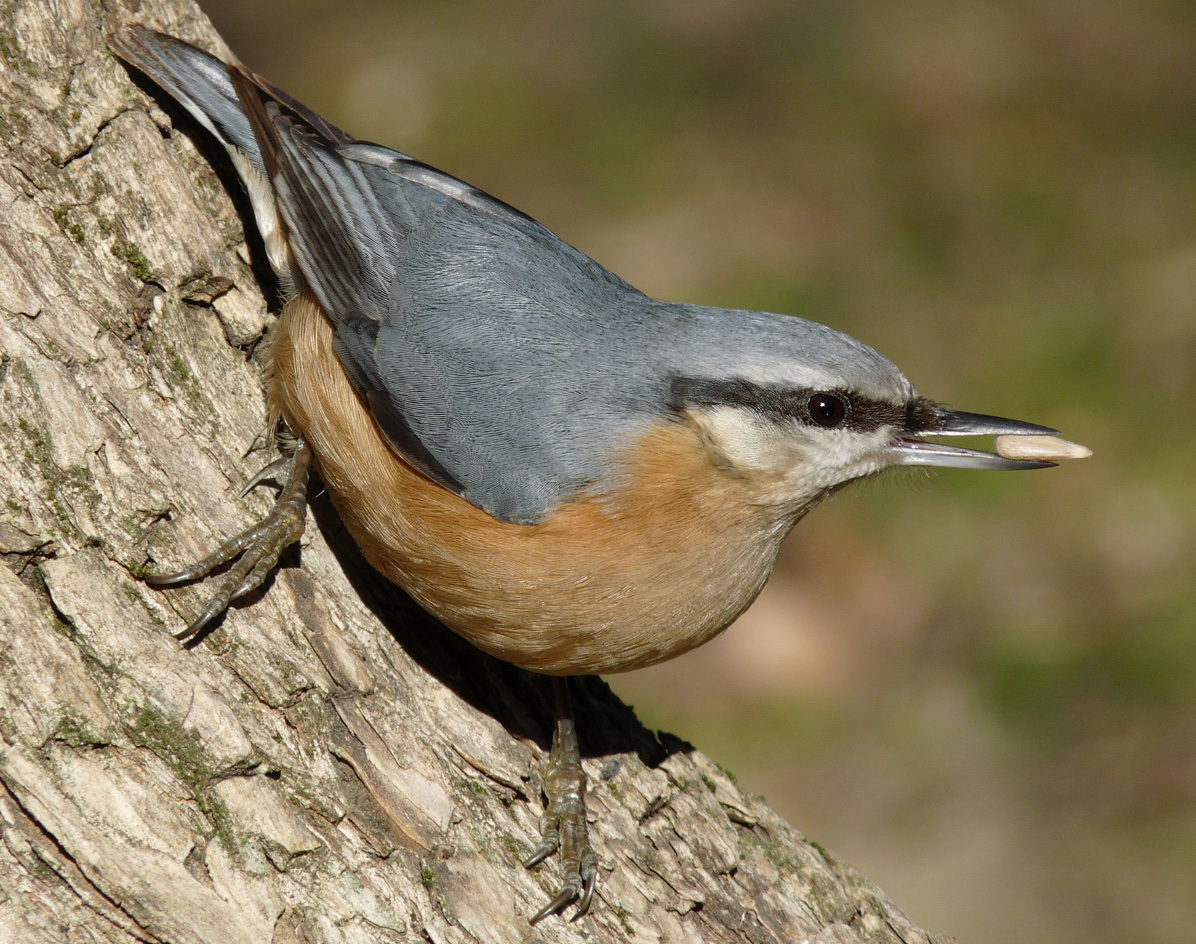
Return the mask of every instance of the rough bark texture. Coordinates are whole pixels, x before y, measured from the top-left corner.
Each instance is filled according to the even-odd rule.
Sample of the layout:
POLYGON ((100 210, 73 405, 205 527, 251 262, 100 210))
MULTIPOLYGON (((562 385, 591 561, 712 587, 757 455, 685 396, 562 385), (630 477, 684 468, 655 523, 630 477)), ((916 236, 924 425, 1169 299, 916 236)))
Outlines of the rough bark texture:
POLYGON ((928 941, 871 884, 813 845, 683 742, 649 732, 595 679, 580 686, 577 701, 602 873, 593 914, 576 923, 554 918, 533 929, 526 920, 553 892, 559 873, 553 861, 528 874, 518 863, 536 843, 552 702, 545 682, 476 653, 372 578, 329 510, 316 501, 306 543, 261 594, 234 610, 202 644, 188 651, 171 638, 204 599, 203 586, 157 593, 137 578, 144 568, 188 562, 268 509, 268 489, 238 500, 239 486, 272 456, 255 347, 271 320, 245 238, 227 162, 178 110, 146 95, 105 49, 105 36, 125 20, 151 22, 216 50, 220 43, 197 8, 184 0, 7 0, 0 7, 0 549, 0 820, 0 940, 16 942, 322 942, 707 941, 795 942, 928 941))

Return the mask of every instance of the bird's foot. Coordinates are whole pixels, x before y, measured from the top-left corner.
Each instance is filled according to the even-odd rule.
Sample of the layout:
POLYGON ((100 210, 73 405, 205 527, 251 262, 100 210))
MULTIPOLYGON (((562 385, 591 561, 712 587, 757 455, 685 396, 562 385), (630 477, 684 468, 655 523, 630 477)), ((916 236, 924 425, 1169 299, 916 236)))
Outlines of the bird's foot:
POLYGON ((548 916, 561 913, 570 903, 576 902, 575 918, 583 916, 591 905, 598 875, 597 858, 589 842, 585 803, 586 779, 582 766, 579 747, 564 679, 553 679, 557 689, 557 718, 552 747, 544 776, 543 791, 549 802, 541 819, 541 843, 523 865, 529 869, 559 851, 565 874, 557 895, 530 919, 533 925, 548 916))
POLYGON ((146 577, 146 582, 157 587, 169 587, 203 578, 228 561, 239 558, 217 584, 215 592, 188 627, 175 635, 181 640, 193 639, 214 620, 224 613, 232 602, 258 588, 275 567, 283 550, 300 539, 304 530, 307 504, 306 491, 312 456, 311 449, 299 438, 294 452, 270 464, 251 479, 240 494, 246 494, 267 478, 277 478, 283 486, 274 506, 266 517, 224 543, 209 556, 177 572, 146 577))

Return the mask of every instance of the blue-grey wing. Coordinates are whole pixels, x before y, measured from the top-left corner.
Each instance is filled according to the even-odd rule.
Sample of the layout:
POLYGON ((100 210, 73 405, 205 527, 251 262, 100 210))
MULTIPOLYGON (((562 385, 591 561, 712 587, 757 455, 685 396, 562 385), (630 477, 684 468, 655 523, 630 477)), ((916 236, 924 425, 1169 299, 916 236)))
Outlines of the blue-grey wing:
POLYGON ((334 140, 278 99, 256 94, 250 78, 233 75, 258 140, 302 278, 336 326, 335 345, 348 376, 395 450, 426 475, 494 516, 509 521, 534 522, 567 496, 602 480, 612 450, 652 415, 653 387, 616 382, 610 359, 642 356, 642 328, 650 323, 650 300, 531 219, 468 185, 396 152, 372 144, 334 140))

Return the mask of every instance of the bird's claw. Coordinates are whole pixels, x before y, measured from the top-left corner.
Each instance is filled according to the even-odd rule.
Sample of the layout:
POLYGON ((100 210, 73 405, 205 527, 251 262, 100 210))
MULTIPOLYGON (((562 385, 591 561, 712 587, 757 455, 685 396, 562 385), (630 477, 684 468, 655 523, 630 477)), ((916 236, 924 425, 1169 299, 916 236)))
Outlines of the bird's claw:
POLYGON ((269 465, 251 480, 245 492, 266 478, 285 472, 283 487, 274 506, 266 517, 224 543, 205 558, 173 573, 147 576, 145 581, 155 587, 171 587, 205 577, 224 563, 239 557, 217 584, 216 589, 199 614, 184 630, 173 635, 180 640, 191 640, 228 609, 231 603, 258 588, 274 568, 283 550, 303 536, 306 517, 306 489, 311 461, 311 450, 301 440, 295 453, 269 465))
POLYGON ((598 876, 597 858, 589 842, 583 801, 567 811, 558 812, 551 801, 542 821, 543 840, 524 864, 529 869, 560 850, 565 876, 555 897, 530 919, 533 925, 546 917, 561 913, 570 903, 576 903, 575 919, 584 915, 590 908, 598 876))
POLYGON ((597 878, 596 862, 587 874, 580 872, 571 873, 563 883, 556 897, 530 919, 530 924, 534 925, 544 918, 561 912, 572 902, 576 901, 576 910, 573 916, 574 920, 585 915, 590 907, 597 878))
POLYGON ((584 915, 590 908, 598 876, 597 857, 589 841, 585 807, 586 778, 582 767, 579 746, 563 679, 558 682, 558 715, 550 757, 544 776, 543 791, 549 802, 541 819, 541 842, 523 864, 530 869, 559 851, 565 875, 556 896, 530 919, 531 924, 561 912, 571 903, 576 903, 575 919, 584 915))

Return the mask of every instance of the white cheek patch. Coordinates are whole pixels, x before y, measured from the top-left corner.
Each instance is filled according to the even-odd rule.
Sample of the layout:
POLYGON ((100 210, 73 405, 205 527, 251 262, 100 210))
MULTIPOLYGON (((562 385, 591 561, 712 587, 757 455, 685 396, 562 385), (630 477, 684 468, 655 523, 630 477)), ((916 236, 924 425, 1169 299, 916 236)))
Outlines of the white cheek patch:
POLYGON ((881 457, 881 451, 891 437, 874 433, 864 433, 847 430, 832 430, 822 433, 814 447, 814 455, 810 462, 819 466, 827 477, 827 485, 838 484, 845 480, 871 474, 885 467, 881 457))
POLYGON ((792 426, 780 425, 746 410, 730 406, 691 411, 690 416, 697 423, 716 455, 736 473, 747 476, 783 480, 794 494, 830 488, 849 480, 874 473, 884 467, 883 451, 890 438, 888 432, 862 433, 847 429, 830 430, 807 428, 796 422, 792 426))
POLYGON ((741 473, 769 475, 782 474, 800 460, 800 454, 792 437, 784 435, 783 431, 774 424, 748 411, 732 407, 715 407, 708 409, 694 410, 689 414, 702 431, 717 455, 734 470, 741 473))

